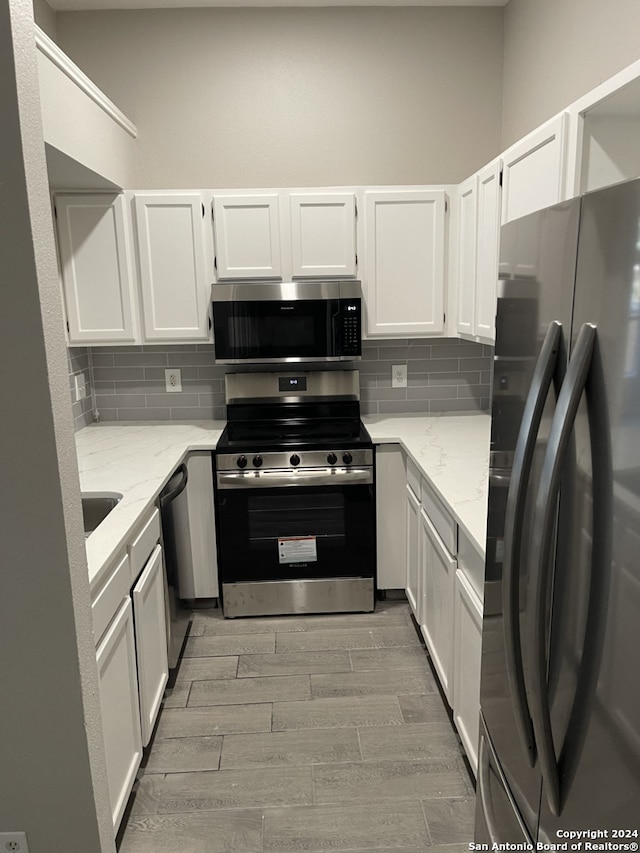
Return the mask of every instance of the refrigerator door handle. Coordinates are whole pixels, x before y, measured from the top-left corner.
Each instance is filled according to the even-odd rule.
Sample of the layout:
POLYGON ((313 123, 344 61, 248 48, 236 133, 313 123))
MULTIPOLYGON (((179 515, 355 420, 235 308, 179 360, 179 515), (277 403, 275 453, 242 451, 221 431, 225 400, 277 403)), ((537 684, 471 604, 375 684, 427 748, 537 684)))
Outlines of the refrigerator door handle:
POLYGON ((530 705, 535 738, 550 809, 556 817, 561 812, 560 777, 553 739, 547 683, 546 612, 547 595, 552 575, 550 563, 560 481, 565 455, 570 442, 579 404, 589 376, 597 331, 595 325, 585 323, 581 328, 560 394, 551 427, 536 500, 530 556, 531 575, 534 585, 534 603, 529 633, 532 666, 530 673, 531 699, 530 705))
POLYGON ((547 396, 554 376, 558 387, 562 378, 557 375, 559 364, 559 354, 561 346, 562 324, 554 320, 549 325, 538 357, 524 411, 515 449, 505 516, 503 570, 502 577, 503 623, 507 674, 513 699, 513 708, 518 729, 530 767, 534 766, 536 758, 535 739, 526 692, 522 654, 519 612, 519 563, 527 490, 536 442, 547 396))

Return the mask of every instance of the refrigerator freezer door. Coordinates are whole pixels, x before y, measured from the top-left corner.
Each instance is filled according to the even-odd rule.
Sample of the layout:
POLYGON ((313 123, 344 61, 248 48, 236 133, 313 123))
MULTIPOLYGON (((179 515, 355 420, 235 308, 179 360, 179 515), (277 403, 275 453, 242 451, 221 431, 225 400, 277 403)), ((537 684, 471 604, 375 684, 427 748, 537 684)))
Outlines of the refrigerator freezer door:
POLYGON ((507 838, 513 843, 531 844, 531 838, 522 824, 501 774, 499 764, 489 738, 484 722, 481 717, 480 726, 480 736, 478 760, 478 782, 475 839, 477 843, 488 844, 490 850, 492 845, 502 843, 507 838))
POLYGON ((558 552, 570 554, 556 568, 548 684, 553 740, 559 780, 559 814, 554 814, 545 789, 542 798, 539 841, 556 843, 558 830, 572 828, 600 830, 618 830, 640 831, 640 680, 638 676, 638 651, 640 647, 640 180, 585 196, 580 229, 572 339, 586 323, 596 325, 597 333, 591 371, 575 424, 576 477, 569 522, 558 529, 558 552), (588 417, 587 399, 599 418, 588 417))
MULTIPOLYGON (((534 747, 528 750, 523 733, 522 719, 529 716, 528 708, 517 718, 517 694, 522 694, 530 663, 523 640, 530 615, 531 594, 526 559, 531 532, 531 516, 548 433, 555 406, 554 384, 546 395, 533 448, 524 473, 522 495, 524 521, 510 568, 511 583, 506 583, 504 559, 505 521, 513 462, 523 418, 540 355, 552 324, 559 324, 554 359, 556 386, 561 380, 567 360, 571 318, 580 201, 571 201, 511 222, 501 230, 500 264, 492 406, 491 458, 483 630, 481 701, 482 711, 499 768, 499 775, 504 778, 518 815, 532 839, 536 836, 540 801, 541 777, 534 747), (505 590, 512 604, 512 618, 506 621, 512 632, 507 637, 505 627, 505 590)), ((498 842, 520 842, 521 836, 512 837, 507 822, 501 822, 504 831, 498 842)), ((528 698, 524 690, 524 706, 528 698)))

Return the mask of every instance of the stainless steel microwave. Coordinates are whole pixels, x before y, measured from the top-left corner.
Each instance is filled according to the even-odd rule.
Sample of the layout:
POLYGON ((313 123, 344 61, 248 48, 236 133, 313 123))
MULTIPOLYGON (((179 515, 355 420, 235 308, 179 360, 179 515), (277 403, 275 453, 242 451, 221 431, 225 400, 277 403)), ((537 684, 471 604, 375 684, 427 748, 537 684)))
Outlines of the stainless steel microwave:
POLYGON ((361 358, 362 294, 361 281, 302 281, 298 282, 213 284, 212 289, 214 344, 216 362, 225 364, 287 362, 351 361, 361 358))

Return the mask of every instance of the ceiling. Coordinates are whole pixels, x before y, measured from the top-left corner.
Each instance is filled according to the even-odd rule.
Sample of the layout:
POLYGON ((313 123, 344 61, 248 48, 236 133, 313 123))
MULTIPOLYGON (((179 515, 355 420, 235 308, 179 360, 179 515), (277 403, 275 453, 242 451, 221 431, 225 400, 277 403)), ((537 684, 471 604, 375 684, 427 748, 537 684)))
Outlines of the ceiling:
POLYGON ((48 0, 50 6, 57 11, 170 8, 203 7, 273 7, 361 6, 505 6, 509 0, 48 0))

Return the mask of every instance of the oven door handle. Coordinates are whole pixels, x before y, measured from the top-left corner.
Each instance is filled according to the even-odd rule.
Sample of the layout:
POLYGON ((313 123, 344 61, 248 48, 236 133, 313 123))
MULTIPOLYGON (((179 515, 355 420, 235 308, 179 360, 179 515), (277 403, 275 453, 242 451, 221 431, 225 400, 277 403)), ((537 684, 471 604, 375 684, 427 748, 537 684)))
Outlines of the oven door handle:
POLYGON ((217 489, 245 489, 314 486, 347 486, 359 484, 373 484, 373 468, 343 468, 335 469, 327 468, 325 469, 305 469, 262 471, 232 472, 217 472, 217 489))

